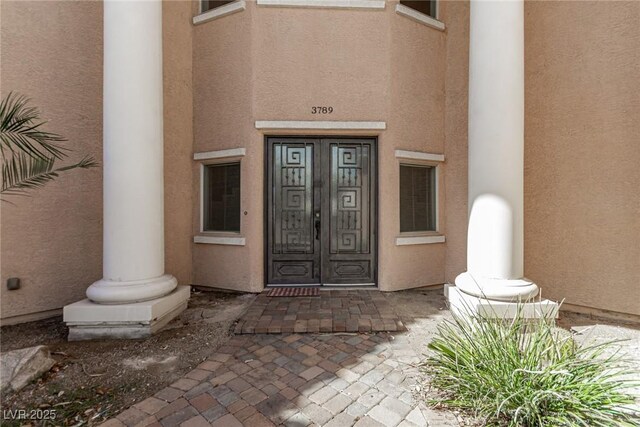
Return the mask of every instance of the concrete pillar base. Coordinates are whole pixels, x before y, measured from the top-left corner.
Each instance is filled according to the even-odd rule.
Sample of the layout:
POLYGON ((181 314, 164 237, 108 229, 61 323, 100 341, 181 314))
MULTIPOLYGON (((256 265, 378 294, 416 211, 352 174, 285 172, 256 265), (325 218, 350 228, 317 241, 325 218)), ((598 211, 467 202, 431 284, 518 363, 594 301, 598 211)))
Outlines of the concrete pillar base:
POLYGON ((157 332, 186 308, 190 294, 190 286, 179 286, 173 292, 160 298, 143 302, 112 305, 98 304, 87 299, 65 306, 63 310, 63 318, 69 329, 68 341, 103 339, 139 339, 148 337, 157 332))
POLYGON ((178 285, 177 279, 170 275, 166 274, 155 278, 132 281, 113 281, 106 279, 102 279, 92 284, 87 290, 86 295, 92 301, 101 304, 120 304, 146 301, 161 297, 170 294, 178 285))
POLYGON ((463 292, 470 295, 491 300, 511 302, 525 301, 529 301, 537 295, 539 290, 536 284, 526 278, 516 279, 496 279, 477 277, 468 272, 464 272, 457 276, 455 280, 455 285, 463 292))
POLYGON ((520 305, 524 319, 554 318, 558 318, 559 310, 559 303, 544 299, 520 303, 514 302, 491 300, 467 294, 454 285, 445 284, 444 292, 450 306, 450 310, 455 314, 460 316, 477 314, 488 318, 503 319, 511 319, 515 316, 520 305))

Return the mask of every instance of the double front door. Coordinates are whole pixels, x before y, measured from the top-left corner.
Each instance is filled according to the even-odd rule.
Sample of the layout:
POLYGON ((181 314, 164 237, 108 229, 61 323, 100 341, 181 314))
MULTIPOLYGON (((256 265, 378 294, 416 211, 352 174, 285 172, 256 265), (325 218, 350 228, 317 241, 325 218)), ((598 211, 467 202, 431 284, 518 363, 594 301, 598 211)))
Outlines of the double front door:
POLYGON ((319 138, 269 137, 267 141, 267 240, 266 245, 267 281, 269 285, 316 284, 330 285, 363 284, 374 284, 376 280, 376 140, 371 138, 319 138))

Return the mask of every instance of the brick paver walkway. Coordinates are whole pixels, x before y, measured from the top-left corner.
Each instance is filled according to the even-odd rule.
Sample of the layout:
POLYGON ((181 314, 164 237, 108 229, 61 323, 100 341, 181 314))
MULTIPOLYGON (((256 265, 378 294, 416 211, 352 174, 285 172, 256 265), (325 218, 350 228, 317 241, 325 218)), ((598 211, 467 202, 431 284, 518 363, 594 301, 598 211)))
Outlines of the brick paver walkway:
POLYGON ((384 293, 373 290, 321 290, 319 296, 311 297, 268 297, 266 291, 259 295, 247 312, 239 321, 235 329, 235 334, 272 333, 312 333, 335 332, 358 332, 362 333, 387 331, 392 332, 406 330, 404 325, 394 310, 384 293))
POLYGON ((217 426, 226 427, 247 425, 252 427, 280 425, 299 427, 311 425, 328 426, 423 426, 427 425, 422 411, 413 399, 412 391, 418 358, 409 346, 395 345, 390 334, 341 336, 337 335, 294 335, 248 335, 236 336, 207 360, 183 378, 107 422, 107 426, 217 426))
POLYGON ((408 331, 397 333, 380 332, 366 333, 332 332, 347 326, 350 318, 365 318, 373 330, 376 319, 392 319, 395 326, 404 328, 387 297, 380 293, 367 291, 342 291, 334 294, 321 292, 326 298, 274 298, 258 297, 255 306, 241 321, 255 332, 272 332, 236 335, 196 368, 174 383, 103 424, 108 427, 139 426, 189 427, 206 426, 232 427, 239 426, 255 427, 281 425, 294 427, 313 426, 341 427, 346 426, 417 426, 446 427, 459 426, 455 416, 431 410, 413 396, 418 382, 422 347, 441 315, 439 309, 441 297, 423 297, 418 293, 395 296, 395 305, 403 311, 403 320, 417 327, 418 334, 408 331), (278 322, 272 323, 274 319, 282 321, 281 332, 303 323, 305 333, 275 333, 278 322), (309 326, 313 319, 319 319, 320 325, 309 326), (414 319, 415 312, 426 318, 414 319), (321 330, 333 331, 322 335, 321 330))

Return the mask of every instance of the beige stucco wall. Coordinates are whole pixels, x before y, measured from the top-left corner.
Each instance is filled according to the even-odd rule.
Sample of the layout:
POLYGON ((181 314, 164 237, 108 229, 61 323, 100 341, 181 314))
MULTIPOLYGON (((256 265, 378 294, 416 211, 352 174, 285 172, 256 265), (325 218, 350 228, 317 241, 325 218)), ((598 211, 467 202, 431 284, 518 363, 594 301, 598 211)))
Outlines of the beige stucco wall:
MULTIPOLYGON (((68 146, 75 150, 69 161, 77 160, 85 154, 93 155, 100 162, 102 156, 102 4, 95 2, 24 2, 2 1, 1 6, 1 51, 0 80, 2 96, 15 91, 30 97, 33 105, 41 109, 43 118, 50 121, 46 128, 69 138, 68 146)), ((87 286, 102 275, 102 188, 101 169, 97 169, 69 172, 29 197, 12 198, 13 205, 1 203, 0 286, 2 319, 56 309, 82 298, 87 286), (19 277, 22 282, 21 290, 7 291, 5 283, 8 277, 19 277)))
POLYGON ((467 184, 468 176, 467 147, 468 103, 469 1, 449 1, 442 6, 443 18, 447 25, 446 49, 447 53, 445 91, 446 89, 445 110, 445 143, 446 163, 444 185, 446 220, 445 226, 447 238, 445 260, 445 282, 454 283, 455 277, 466 270, 466 249, 468 206, 467 184))
MULTIPOLYGON (((262 183, 262 152, 259 145, 251 144, 254 133, 252 117, 253 101, 251 15, 253 11, 250 6, 246 11, 195 26, 193 36, 194 140, 193 148, 196 152, 245 147, 248 153, 241 166, 241 209, 248 214, 241 217, 241 231, 247 238, 247 247, 193 244, 193 283, 197 285, 252 291, 262 290, 262 188, 255 183, 262 183)), ((192 161, 193 179, 193 218, 191 240, 200 229, 200 163, 192 161)))
MULTIPOLYGON (((436 153, 444 153, 444 107, 446 58, 445 33, 425 26, 395 13, 396 2, 388 2, 388 10, 390 49, 387 66, 390 70, 387 100, 388 109, 386 119, 388 127, 379 146, 380 165, 379 262, 379 287, 383 290, 396 290, 444 282, 444 266, 445 244, 396 246, 395 239, 400 233, 399 206, 399 162, 395 157, 395 149, 436 153)), ((444 228, 443 186, 439 186, 439 225, 444 228)), ((444 166, 439 171, 441 185, 444 166)))
POLYGON ((180 284, 190 284, 192 280, 192 244, 191 227, 193 194, 190 190, 192 181, 193 117, 192 56, 192 4, 188 1, 164 1, 163 6, 163 52, 164 74, 164 111, 165 231, 165 271, 175 276, 180 284))
MULTIPOLYGON (((0 204, 0 273, 1 318, 3 324, 54 314, 64 305, 84 298, 86 288, 102 276, 102 170, 98 168, 86 171, 72 171, 28 197, 12 198, 14 205, 0 204), (20 277, 22 284, 21 290, 7 292, 5 284, 8 277, 20 277)), ((47 2, 3 1, 1 5, 0 88, 3 97, 12 90, 30 97, 49 122, 46 128, 69 138, 68 146, 75 150, 71 160, 76 160, 87 153, 102 161, 102 2, 54 1, 47 2)), ((176 276, 181 284, 191 284, 191 191, 192 146, 191 53, 191 2, 164 2, 165 204, 165 221, 166 271, 176 276)))
MULTIPOLYGON (((445 106, 446 34, 417 23, 395 13, 395 2, 388 2, 385 11, 259 7, 248 1, 246 11, 194 26, 194 150, 198 152, 243 147, 248 151, 242 161, 242 210, 248 213, 242 216, 241 233, 246 239, 246 246, 194 244, 194 284, 255 291, 264 288, 264 163, 264 134, 254 128, 255 120, 340 120, 384 121, 388 125, 385 131, 368 134, 378 137, 379 169, 379 287, 383 290, 394 290, 444 282, 445 244, 395 246, 395 239, 399 233, 398 205, 399 163, 394 154, 395 149, 440 153, 445 151, 445 106), (322 117, 310 114, 312 105, 331 105, 335 111, 330 116, 322 117)), ((194 162, 194 206, 193 234, 199 233, 200 216, 199 195, 200 189, 199 164, 194 162)), ((440 194, 440 222, 444 232, 446 211, 442 183, 440 194)), ((274 132, 273 134, 309 134, 313 132, 274 132)), ((464 191, 466 187, 456 187, 455 180, 451 192, 464 191)), ((440 174, 444 183, 445 164, 440 174)), ((448 5, 442 5, 444 17, 448 5)))
POLYGON ((640 2, 526 2, 526 19, 525 218, 525 274, 542 287, 544 296, 577 305, 640 315, 640 133, 640 2))

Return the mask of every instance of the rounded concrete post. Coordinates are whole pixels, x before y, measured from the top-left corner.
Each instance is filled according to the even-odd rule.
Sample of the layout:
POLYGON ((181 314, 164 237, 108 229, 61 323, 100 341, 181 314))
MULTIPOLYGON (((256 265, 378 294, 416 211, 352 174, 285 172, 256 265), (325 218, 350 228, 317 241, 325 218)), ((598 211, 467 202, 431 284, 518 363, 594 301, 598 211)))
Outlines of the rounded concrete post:
POLYGON ((162 18, 162 2, 158 0, 136 1, 110 1, 104 1, 104 107, 103 116, 104 142, 104 228, 103 279, 91 285, 87 291, 88 298, 95 302, 113 304, 150 300, 170 293, 178 285, 175 277, 164 274, 163 107, 162 18))
POLYGON ((469 153, 469 216, 467 254, 467 271, 456 278, 456 284, 463 292, 476 296, 508 301, 531 298, 537 294, 537 285, 523 279, 523 171, 524 131, 524 5, 522 0, 498 1, 472 0, 470 9, 469 86, 469 153))

